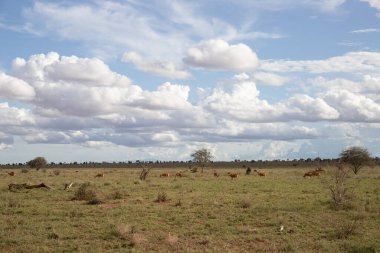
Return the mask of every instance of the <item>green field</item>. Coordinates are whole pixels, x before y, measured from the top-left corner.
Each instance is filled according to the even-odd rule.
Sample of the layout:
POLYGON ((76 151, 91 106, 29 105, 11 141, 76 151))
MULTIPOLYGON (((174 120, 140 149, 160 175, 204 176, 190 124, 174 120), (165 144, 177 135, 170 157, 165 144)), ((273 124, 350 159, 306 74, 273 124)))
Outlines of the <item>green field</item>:
POLYGON ((17 169, 15 177, 7 175, 10 170, 0 170, 0 252, 205 252, 380 252, 380 167, 362 169, 357 176, 351 173, 347 180, 348 192, 347 201, 338 207, 333 205, 329 187, 332 183, 332 168, 328 168, 326 173, 319 177, 303 178, 303 174, 310 169, 292 168, 264 169, 266 177, 260 177, 255 174, 245 175, 244 169, 216 169, 220 177, 213 177, 214 169, 205 169, 204 173, 185 172, 183 177, 159 177, 161 173, 176 173, 176 169, 152 169, 145 182, 139 180, 140 169, 59 169, 59 175, 55 175, 56 169, 49 168, 45 172, 35 170, 24 173, 17 169), (85 201, 72 200, 80 185, 89 181, 93 186, 101 203, 92 205, 85 201), (21 183, 38 184, 42 182, 51 186, 51 190, 42 188, 26 190, 10 191, 7 186, 11 183, 21 183), (239 173, 239 177, 233 180, 227 175, 228 171, 239 173), (64 191, 64 183, 74 182, 73 188, 64 191), (104 173, 104 177, 96 178, 96 173, 104 173), (156 202, 159 195, 166 201, 156 202))

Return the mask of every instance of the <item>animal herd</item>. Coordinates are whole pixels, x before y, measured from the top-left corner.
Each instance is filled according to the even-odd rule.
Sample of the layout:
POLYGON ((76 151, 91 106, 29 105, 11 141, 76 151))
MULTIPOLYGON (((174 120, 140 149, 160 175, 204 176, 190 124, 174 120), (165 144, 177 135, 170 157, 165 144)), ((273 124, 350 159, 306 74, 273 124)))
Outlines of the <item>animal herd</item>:
MULTIPOLYGON (((318 168, 318 169, 304 173, 303 177, 305 178, 309 177, 309 178, 317 176, 320 176, 320 174, 325 172, 325 170, 321 168, 318 168)), ((232 179, 237 179, 239 175, 238 173, 232 172, 228 172, 227 175, 228 176, 232 179)), ((185 172, 188 170, 184 170, 186 171, 180 171, 175 173, 174 176, 177 177, 183 177, 185 172)), ((261 177, 265 177, 266 175, 266 173, 255 170, 257 169, 253 170, 257 175, 261 177)), ((170 177, 170 174, 168 173, 162 173, 158 176, 161 178, 170 177)), ((102 178, 104 177, 104 173, 98 173, 94 176, 97 178, 102 178)), ((15 176, 15 172, 13 171, 11 171, 6 173, 10 176, 15 176)), ((214 177, 219 177, 220 175, 221 174, 214 171, 213 173, 214 177)), ((188 169, 192 172, 194 170, 191 168, 188 169)))

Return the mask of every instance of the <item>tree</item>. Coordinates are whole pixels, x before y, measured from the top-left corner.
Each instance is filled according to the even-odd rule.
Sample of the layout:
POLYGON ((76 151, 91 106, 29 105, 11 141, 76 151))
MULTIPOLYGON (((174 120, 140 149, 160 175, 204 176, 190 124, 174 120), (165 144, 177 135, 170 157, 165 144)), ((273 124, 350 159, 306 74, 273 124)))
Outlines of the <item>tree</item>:
POLYGON ((193 161, 199 163, 201 163, 200 164, 202 168, 202 173, 205 166, 208 162, 210 162, 213 157, 210 150, 209 150, 205 148, 203 149, 196 150, 192 155, 191 153, 191 157, 193 157, 193 161))
POLYGON ((27 165, 33 169, 34 167, 37 171, 41 168, 47 165, 47 162, 45 158, 43 157, 36 157, 35 159, 31 160, 28 162, 27 161, 27 165))
POLYGON ((351 168, 355 174, 357 174, 361 168, 371 163, 372 159, 367 149, 361 147, 355 146, 346 149, 341 152, 340 157, 340 161, 347 164, 351 166, 351 168))

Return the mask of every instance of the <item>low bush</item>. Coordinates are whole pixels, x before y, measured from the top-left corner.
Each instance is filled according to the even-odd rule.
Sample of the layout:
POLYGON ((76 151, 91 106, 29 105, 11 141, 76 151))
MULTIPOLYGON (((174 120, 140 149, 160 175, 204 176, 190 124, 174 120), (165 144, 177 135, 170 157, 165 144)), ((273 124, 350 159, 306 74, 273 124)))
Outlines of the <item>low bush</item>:
POLYGON ((89 201, 93 200, 97 198, 96 190, 94 186, 91 184, 87 182, 88 183, 83 183, 77 190, 74 195, 73 201, 74 200, 84 200, 89 201))

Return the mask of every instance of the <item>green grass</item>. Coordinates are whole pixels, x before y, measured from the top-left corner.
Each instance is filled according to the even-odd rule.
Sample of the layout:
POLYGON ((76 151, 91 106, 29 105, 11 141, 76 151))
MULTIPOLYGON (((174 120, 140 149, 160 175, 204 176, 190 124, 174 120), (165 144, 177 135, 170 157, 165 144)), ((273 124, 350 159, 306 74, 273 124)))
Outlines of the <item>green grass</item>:
POLYGON ((214 177, 211 170, 206 170, 203 174, 186 172, 182 178, 159 178, 162 172, 175 172, 175 170, 152 170, 146 181, 139 181, 140 169, 82 169, 78 172, 73 169, 60 169, 59 175, 54 175, 54 169, 24 173, 17 169, 14 177, 8 176, 5 171, 0 171, 0 252, 147 252, 151 251, 172 252, 380 252, 380 167, 372 169, 364 169, 355 177, 352 173, 347 180, 349 188, 349 200, 339 208, 332 206, 329 188, 331 177, 329 171, 318 178, 302 178, 305 169, 266 169, 267 177, 259 177, 254 174, 246 176, 244 169, 229 170, 239 172, 239 179, 232 179, 227 176, 227 170, 219 169, 220 177, 214 177), (90 181, 101 204, 89 205, 87 201, 72 200, 80 185, 90 181), (8 183, 26 183, 37 184, 43 182, 51 186, 53 190, 41 189, 23 190, 15 192, 8 191, 8 183), (64 191, 64 183, 75 182, 71 189, 64 191), (160 194, 164 194, 167 200, 160 202, 156 201, 160 194), (96 173, 105 172, 104 178, 95 178, 96 173))

